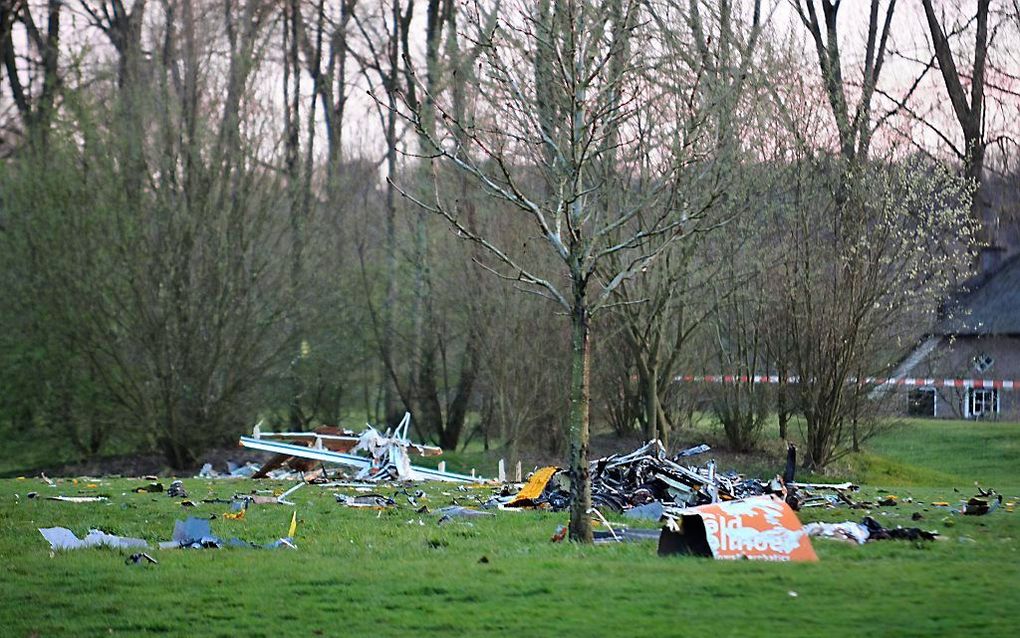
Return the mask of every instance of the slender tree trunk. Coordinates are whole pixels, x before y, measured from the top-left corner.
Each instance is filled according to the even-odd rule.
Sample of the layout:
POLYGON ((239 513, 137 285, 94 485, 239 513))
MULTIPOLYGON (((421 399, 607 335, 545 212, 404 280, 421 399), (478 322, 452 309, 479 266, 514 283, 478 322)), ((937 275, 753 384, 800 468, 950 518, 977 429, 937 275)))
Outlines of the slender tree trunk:
POLYGON ((781 374, 781 379, 778 385, 777 394, 777 414, 779 426, 779 438, 785 441, 788 437, 789 412, 787 398, 787 390, 784 378, 781 374))
POLYGON ((653 439, 660 438, 660 434, 658 426, 659 421, 658 414, 658 363, 653 359, 648 366, 648 378, 646 382, 646 389, 645 406, 648 431, 648 438, 653 439))
MULTIPOLYGON (((396 229, 396 216, 395 187, 392 181, 396 179, 396 166, 397 142, 395 104, 391 97, 391 107, 387 122, 387 153, 386 160, 388 177, 385 196, 385 236, 386 258, 386 291, 383 312, 383 328, 382 332, 384 356, 393 366, 396 314, 398 263, 396 229)), ((388 420, 396 417, 398 410, 398 395, 394 383, 389 377, 385 362, 383 366, 384 384, 384 419, 388 420)))
POLYGON ((589 513, 591 506, 591 488, 588 463, 589 453, 590 360, 590 326, 584 285, 575 282, 575 298, 571 321, 572 332, 571 347, 572 367, 570 396, 571 402, 569 418, 571 499, 569 535, 572 541, 587 543, 593 542, 591 519, 589 513))

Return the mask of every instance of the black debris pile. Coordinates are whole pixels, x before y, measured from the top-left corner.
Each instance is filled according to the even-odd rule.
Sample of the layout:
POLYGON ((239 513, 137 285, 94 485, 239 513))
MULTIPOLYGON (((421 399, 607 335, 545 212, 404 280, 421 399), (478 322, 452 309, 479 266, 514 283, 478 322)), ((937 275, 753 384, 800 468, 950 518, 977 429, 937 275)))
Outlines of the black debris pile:
MULTIPOLYGON (((590 466, 593 506, 603 512, 626 513, 637 518, 659 519, 684 508, 769 494, 780 496, 794 508, 822 506, 832 507, 855 502, 847 495, 858 487, 848 483, 838 485, 798 483, 793 482, 797 448, 790 444, 784 473, 766 481, 732 472, 720 472, 712 459, 701 465, 693 465, 687 460, 707 452, 712 448, 704 444, 683 450, 670 457, 660 440, 652 440, 632 452, 612 455, 592 461, 590 466)), ((545 482, 540 485, 526 484, 516 496, 494 498, 502 506, 551 509, 555 511, 569 508, 571 495, 558 478, 566 478, 555 468, 543 468, 532 475, 545 482)))
POLYGON ((919 528, 905 528, 898 526, 895 528, 884 528, 880 523, 870 516, 865 516, 861 524, 867 528, 869 535, 868 540, 906 540, 915 541, 919 540, 932 541, 936 540, 938 533, 926 531, 919 528))
POLYGON ((682 460, 707 452, 710 448, 706 444, 682 451, 670 458, 660 440, 654 440, 627 454, 610 456, 595 460, 591 465, 593 506, 619 512, 638 506, 658 502, 686 507, 763 494, 767 491, 768 485, 754 479, 747 479, 735 473, 721 473, 716 470, 715 461, 710 461, 701 467, 684 464, 682 460))
POLYGON ((972 497, 962 506, 961 513, 965 515, 974 515, 978 516, 985 515, 994 511, 1002 505, 1003 499, 1001 495, 992 490, 986 490, 978 486, 978 494, 972 497))
POLYGON ((827 538, 863 544, 874 541, 887 540, 931 541, 938 539, 938 533, 921 529, 916 527, 906 528, 898 526, 894 528, 886 528, 871 516, 867 516, 859 523, 849 521, 838 523, 826 523, 820 522, 805 524, 804 529, 809 536, 827 538))

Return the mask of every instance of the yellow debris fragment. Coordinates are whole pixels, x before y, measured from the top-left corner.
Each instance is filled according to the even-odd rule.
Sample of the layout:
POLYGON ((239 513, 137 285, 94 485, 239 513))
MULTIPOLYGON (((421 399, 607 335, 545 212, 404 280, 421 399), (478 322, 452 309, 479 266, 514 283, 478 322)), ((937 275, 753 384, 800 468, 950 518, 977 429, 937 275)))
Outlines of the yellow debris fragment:
POLYGON ((517 506, 527 501, 534 500, 540 496, 551 478, 560 469, 554 466, 547 466, 536 471, 528 482, 506 507, 512 507, 517 506))

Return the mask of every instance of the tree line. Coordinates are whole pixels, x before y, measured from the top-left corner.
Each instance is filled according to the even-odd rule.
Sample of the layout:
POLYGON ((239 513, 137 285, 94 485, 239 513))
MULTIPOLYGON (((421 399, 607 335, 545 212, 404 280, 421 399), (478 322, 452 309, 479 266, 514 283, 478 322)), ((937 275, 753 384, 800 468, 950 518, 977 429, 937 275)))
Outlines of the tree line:
POLYGON ((0 294, 0 418, 7 427, 65 437, 85 457, 119 446, 161 450, 173 468, 188 467, 259 419, 290 430, 347 421, 389 422, 408 409, 418 437, 452 449, 469 443, 551 451, 568 457, 574 495, 571 537, 589 540, 588 446, 592 427, 668 441, 697 414, 710 413, 734 449, 753 448, 769 415, 777 414, 784 439, 795 415, 803 423, 807 466, 818 470, 861 444, 878 424, 876 394, 852 380, 891 369, 936 316, 939 302, 973 271, 980 248, 995 244, 1011 219, 988 206, 988 181, 1015 188, 1016 51, 1020 12, 1011 2, 922 3, 913 47, 893 31, 904 10, 895 0, 869 2, 859 16, 836 0, 495 0, 481 3, 450 0, 160 0, 0 0, 0 294), (739 382, 699 389, 673 382, 682 373, 797 374, 803 382, 770 388, 739 382))

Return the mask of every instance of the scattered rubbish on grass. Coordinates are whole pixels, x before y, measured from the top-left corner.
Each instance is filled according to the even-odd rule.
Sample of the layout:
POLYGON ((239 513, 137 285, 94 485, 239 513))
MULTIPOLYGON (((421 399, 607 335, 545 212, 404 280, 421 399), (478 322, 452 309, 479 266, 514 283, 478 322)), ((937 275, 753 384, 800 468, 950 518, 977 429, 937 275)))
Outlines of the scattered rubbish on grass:
POLYGON ((866 516, 861 523, 868 528, 869 534, 869 541, 874 540, 922 540, 933 541, 937 539, 938 533, 923 530, 919 528, 907 528, 899 527, 888 529, 883 527, 880 523, 870 516, 866 516))
POLYGON ((938 533, 923 530, 919 528, 905 528, 898 526, 894 528, 885 528, 880 523, 870 516, 865 516, 861 523, 850 521, 839 523, 809 523, 803 527, 809 536, 835 539, 853 542, 860 544, 880 540, 921 540, 932 541, 937 539, 938 533))
POLYGON ((86 503, 106 501, 109 499, 104 496, 51 496, 46 499, 49 500, 76 503, 86 503))
POLYGON ((92 528, 83 539, 78 539, 71 530, 61 527, 53 527, 51 528, 39 528, 39 532, 50 544, 52 550, 67 550, 103 546, 114 548, 121 548, 148 547, 147 542, 141 539, 133 538, 127 538, 109 534, 92 528))
POLYGON ((804 530, 809 536, 814 537, 828 538, 852 542, 859 544, 865 544, 869 537, 869 532, 867 527, 859 523, 851 521, 847 521, 842 523, 829 523, 817 522, 804 525, 804 530))
POLYGON ((379 494, 364 494, 356 496, 351 496, 337 493, 335 497, 337 502, 348 507, 356 508, 385 509, 396 505, 396 501, 392 498, 379 494))
POLYGON ((961 509, 961 514, 980 516, 988 514, 996 510, 1002 504, 1003 500, 1002 496, 993 490, 985 490, 978 487, 978 494, 970 498, 961 509))
POLYGON ((618 528, 607 530, 597 530, 593 532, 593 539, 595 544, 603 544, 629 542, 656 541, 660 535, 660 530, 656 529, 626 528, 618 528))
POLYGON ((296 549, 292 537, 281 538, 268 544, 260 545, 255 544, 235 538, 223 539, 213 534, 211 529, 210 520, 204 518, 190 517, 184 521, 178 520, 175 523, 172 540, 158 543, 161 549, 187 548, 198 549, 228 547, 275 549, 281 547, 296 549))
POLYGON ((188 495, 184 488, 182 480, 174 480, 167 491, 167 496, 174 498, 187 498, 188 495))
POLYGON ((131 492, 138 493, 160 493, 164 491, 164 487, 162 483, 157 482, 153 482, 148 485, 135 487, 131 492))
POLYGON ((460 506, 451 506, 438 509, 434 512, 439 515, 438 524, 442 524, 451 520, 461 518, 472 519, 476 518, 491 517, 495 515, 494 513, 469 508, 460 506))
POLYGON ((292 506, 295 504, 291 502, 286 498, 304 486, 307 482, 301 481, 281 494, 277 498, 277 503, 284 505, 292 506))
MULTIPOLYGON (((256 478, 256 474, 260 471, 261 467, 258 463, 250 462, 243 465, 237 465, 231 461, 227 461, 227 472, 220 472, 214 469, 211 463, 205 463, 195 478, 216 479, 256 478)), ((287 479, 295 476, 295 472, 283 471, 278 473, 274 473, 268 478, 281 479, 287 479)))
POLYGON ((257 463, 249 462, 243 465, 237 465, 230 461, 228 461, 228 473, 231 478, 251 478, 260 470, 261 466, 257 463))
POLYGON ((125 563, 129 565, 150 564, 158 564, 158 561, 148 554, 146 553, 134 553, 126 559, 125 563))

